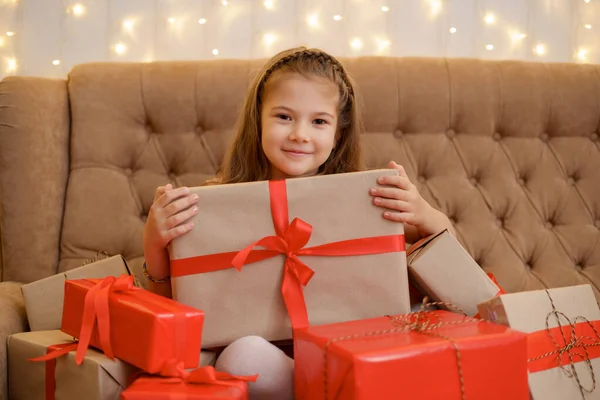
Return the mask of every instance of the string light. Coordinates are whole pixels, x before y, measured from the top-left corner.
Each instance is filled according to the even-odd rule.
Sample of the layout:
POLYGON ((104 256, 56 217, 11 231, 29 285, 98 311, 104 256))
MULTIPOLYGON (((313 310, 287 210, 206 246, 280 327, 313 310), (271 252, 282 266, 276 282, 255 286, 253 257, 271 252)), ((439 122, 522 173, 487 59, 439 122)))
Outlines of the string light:
POLYGON ((269 9, 273 9, 274 7, 274 2, 271 0, 265 0, 264 3, 263 2, 265 8, 269 9))
POLYGON ((361 39, 357 38, 356 38, 352 40, 350 44, 352 48, 353 48, 357 50, 362 48, 363 44, 361 39))
POLYGON ((6 31, 6 35, 10 37, 14 36, 15 34, 16 33, 12 31, 8 31, 7 33, 6 31))
POLYGON ((318 15, 316 14, 312 14, 307 17, 307 24, 312 27, 318 27, 319 25, 318 15))
POLYGON ((270 46, 277 41, 277 36, 274 34, 270 33, 266 33, 263 37, 263 41, 266 46, 270 46))
POLYGON ((57 60, 53 60, 52 63, 52 64, 56 66, 60 65, 60 60, 56 59, 57 60))
POLYGON ((169 19, 168 17, 168 21, 170 24, 174 24, 176 21, 176 19, 174 17, 170 17, 169 19))
POLYGON ((216 48, 215 47, 212 51, 212 54, 215 56, 219 55, 219 50, 216 48))
POLYGON ((442 8, 442 2, 439 0, 431 0, 431 12, 434 16, 435 15, 439 14, 442 8))
POLYGON ((131 19, 127 19, 123 21, 123 29, 126 31, 130 33, 132 33, 135 22, 135 21, 131 19))
POLYGON ((382 12, 386 12, 390 11, 390 8, 387 6, 382 6, 381 9, 382 12))
POLYGON ((335 21, 339 21, 342 20, 342 16, 340 15, 334 15, 333 18, 335 21))
POLYGON ((378 49, 378 53, 381 53, 385 51, 391 44, 391 43, 389 40, 385 39, 376 39, 376 41, 378 49))
POLYGON ((491 13, 487 13, 484 18, 484 21, 488 24, 494 24, 496 20, 496 19, 495 15, 491 13))
POLYGON ((583 26, 587 29, 591 29, 592 27, 592 25, 590 24, 586 24, 583 26))
POLYGON ((72 7, 72 11, 75 16, 80 16, 84 14, 85 12, 85 7, 81 4, 77 3, 72 7))
POLYGON ((226 0, 222 0, 222 2, 221 2, 223 6, 227 6, 228 5, 228 1, 226 0))
POLYGON ((5 41, 4 37, 0 36, 0 47, 3 47, 5 43, 5 41))
POLYGON ((120 55, 124 54, 127 50, 127 46, 126 45, 122 43, 119 43, 114 46, 114 48, 115 52, 120 55))
POLYGON ((15 72, 17 68, 17 62, 15 58, 10 58, 8 59, 7 60, 7 70, 10 74, 10 72, 15 72))
POLYGON ((584 0, 585 3, 590 3, 590 0, 584 0))
POLYGON ((449 32, 453 34, 457 32, 457 28, 455 27, 451 27, 449 30, 449 32))
POLYGON ((512 32, 511 34, 512 40, 516 42, 517 41, 521 40, 527 37, 528 36, 524 33, 518 32, 512 32))
POLYGON ((207 23, 207 19, 203 18, 202 18, 198 20, 198 23, 202 25, 206 24, 207 23))
POLYGON ((581 48, 583 49, 579 49, 577 53, 577 57, 580 61, 584 62, 587 61, 588 50, 581 48))
POLYGON ((487 46, 486 44, 486 49, 490 51, 494 49, 494 45, 490 44, 488 44, 487 46))
POLYGON ((546 52, 546 46, 543 44, 537 44, 534 49, 534 52, 539 55, 544 55, 546 52))

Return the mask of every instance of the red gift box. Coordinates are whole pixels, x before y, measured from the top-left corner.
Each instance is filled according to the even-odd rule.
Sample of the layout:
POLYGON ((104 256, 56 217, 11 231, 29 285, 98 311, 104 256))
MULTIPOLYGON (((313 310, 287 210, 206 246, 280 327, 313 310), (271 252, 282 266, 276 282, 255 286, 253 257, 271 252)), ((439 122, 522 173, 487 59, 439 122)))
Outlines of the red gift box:
POLYGON ((116 357, 150 373, 160 373, 166 362, 175 360, 183 362, 185 368, 196 368, 199 364, 204 313, 198 310, 145 290, 133 286, 133 277, 124 275, 119 278, 109 277, 103 280, 87 279, 66 281, 61 331, 79 339, 76 360, 78 364, 82 362, 88 345, 101 349, 108 358, 116 357))
POLYGON ((445 311, 431 311, 305 328, 295 332, 295 385, 296 399, 324 400, 341 399, 347 400, 412 398, 427 399, 442 399, 529 400, 529 393, 527 379, 527 335, 502 326, 445 311))
POLYGON ((173 399, 204 400, 247 400, 248 396, 247 382, 255 382, 258 376, 234 376, 224 372, 217 372, 210 366, 200 368, 188 373, 179 365, 175 374, 165 372, 169 377, 142 377, 137 379, 126 390, 121 393, 121 400, 169 400, 173 399))

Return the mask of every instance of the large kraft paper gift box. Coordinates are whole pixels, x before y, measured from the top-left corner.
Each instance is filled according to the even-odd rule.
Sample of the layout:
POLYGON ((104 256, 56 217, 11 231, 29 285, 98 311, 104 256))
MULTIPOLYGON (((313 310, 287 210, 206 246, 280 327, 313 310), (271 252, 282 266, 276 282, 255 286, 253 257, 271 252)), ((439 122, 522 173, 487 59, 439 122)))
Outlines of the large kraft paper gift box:
POLYGON ((64 299, 64 286, 66 280, 94 278, 104 278, 108 276, 118 277, 124 274, 130 275, 129 269, 124 259, 121 255, 117 255, 98 261, 94 262, 72 270, 45 278, 22 286, 22 293, 24 298, 29 325, 31 331, 54 330, 60 329, 64 299))
POLYGON ((432 300, 451 304, 465 313, 469 316, 477 316, 477 305, 503 292, 499 287, 481 268, 447 229, 440 233, 423 239, 411 246, 407 253, 408 270, 411 281, 432 300))
POLYGON ((384 317, 312 327, 296 330, 294 339, 295 357, 295 399, 300 400, 373 400, 377 399, 484 400, 528 400, 526 348, 526 335, 503 326, 442 310, 384 317))
POLYGON ((600 311, 590 284, 569 287, 501 295, 479 305, 479 310, 482 318, 510 327, 528 334, 528 355, 529 387, 534 400, 555 400, 578 399, 596 400, 600 398, 599 378, 600 370, 600 311))
POLYGON ((377 177, 385 175, 398 175, 394 169, 290 179, 192 188, 190 192, 199 194, 199 211, 193 219, 194 227, 190 232, 172 241, 170 248, 173 299, 203 310, 206 318, 202 346, 206 348, 226 345, 243 336, 258 335, 270 341, 291 339, 293 326, 317 325, 408 312, 410 308, 403 225, 383 219, 382 209, 373 205, 369 189, 377 185, 377 177), (254 244, 259 249, 250 251, 254 244), (264 246, 272 250, 259 250, 264 246))
POLYGON ((76 364, 74 350, 54 360, 33 362, 28 359, 45 356, 48 351, 56 350, 51 346, 58 346, 73 345, 73 337, 59 331, 40 331, 14 334, 8 338, 9 398, 13 400, 111 400, 118 399, 120 394, 127 386, 130 379, 139 370, 118 359, 111 360, 99 352, 92 350, 87 352, 84 362, 80 365, 76 364))

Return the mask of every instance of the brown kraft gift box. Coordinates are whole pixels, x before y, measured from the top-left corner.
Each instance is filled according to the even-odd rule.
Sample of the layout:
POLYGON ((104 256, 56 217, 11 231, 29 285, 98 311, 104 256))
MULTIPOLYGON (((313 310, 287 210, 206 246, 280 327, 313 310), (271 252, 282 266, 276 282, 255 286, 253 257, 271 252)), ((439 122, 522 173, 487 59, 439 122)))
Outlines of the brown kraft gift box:
POLYGON ((463 311, 469 316, 475 316, 477 312, 477 305, 482 302, 491 298, 499 293, 500 289, 481 268, 447 229, 440 233, 426 238, 410 247, 407 253, 408 270, 411 281, 434 301, 449 303, 463 311))
POLYGON ((45 278, 22 286, 22 292, 25 303, 27 315, 31 331, 55 330, 60 329, 61 325, 63 303, 64 299, 64 285, 66 280, 83 279, 104 278, 108 276, 113 276, 118 277, 123 274, 131 275, 129 269, 124 259, 121 255, 117 255, 88 264, 72 270, 45 278))
MULTIPOLYGON (((271 197, 276 190, 272 189, 277 183, 264 181, 258 182, 192 188, 191 192, 199 195, 199 211, 193 219, 194 227, 190 232, 172 241, 170 247, 173 299, 203 310, 205 314, 205 326, 203 334, 203 347, 208 348, 226 345, 243 336, 258 335, 270 341, 286 340, 292 337, 291 325, 282 296, 285 257, 280 254, 268 259, 245 265, 240 271, 230 268, 208 272, 179 275, 175 268, 178 263, 192 261, 188 266, 212 267, 212 263, 192 258, 213 254, 236 253, 264 237, 275 235, 274 220, 271 208, 271 197)), ((315 273, 303 290, 310 324, 317 325, 410 312, 405 250, 357 256, 298 256, 315 273)), ((386 220, 382 217, 383 209, 373 204, 369 189, 377 185, 377 176, 398 174, 394 169, 290 179, 278 182, 285 185, 289 222, 299 218, 312 226, 312 234, 305 247, 310 247, 354 239, 399 235, 403 239, 403 224, 386 220)))
POLYGON ((478 307, 482 318, 528 334, 528 376, 530 392, 534 400, 556 400, 577 399, 600 400, 600 389, 598 384, 600 369, 600 311, 591 287, 587 284, 569 287, 532 291, 501 295, 482 303, 478 307))
POLYGON ((13 400, 23 400, 46 399, 46 392, 47 378, 46 373, 49 363, 55 362, 54 367, 54 400, 109 400, 118 399, 120 394, 127 386, 129 380, 138 370, 130 365, 117 359, 111 360, 98 351, 90 349, 86 352, 86 357, 81 365, 77 365, 75 361, 75 350, 49 362, 42 361, 36 362, 27 360, 46 355, 48 346, 73 343, 73 338, 60 331, 46 331, 30 332, 14 334, 8 338, 9 398, 13 400))

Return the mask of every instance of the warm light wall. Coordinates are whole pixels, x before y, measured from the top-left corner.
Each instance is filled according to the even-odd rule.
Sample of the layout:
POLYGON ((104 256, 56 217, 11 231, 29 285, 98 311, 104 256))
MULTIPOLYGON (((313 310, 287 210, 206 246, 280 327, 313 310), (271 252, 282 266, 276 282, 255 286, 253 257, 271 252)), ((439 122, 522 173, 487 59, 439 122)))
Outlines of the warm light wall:
POLYGON ((303 44, 321 48, 338 56, 381 55, 406 56, 463 57, 571 62, 600 62, 600 0, 278 0, 0 0, 0 78, 8 75, 65 76, 73 65, 93 61, 139 61, 223 58, 265 58, 282 49, 303 44))

